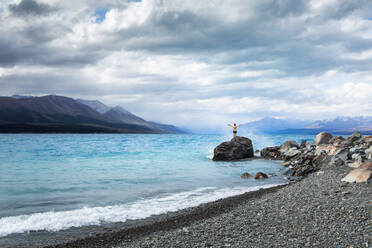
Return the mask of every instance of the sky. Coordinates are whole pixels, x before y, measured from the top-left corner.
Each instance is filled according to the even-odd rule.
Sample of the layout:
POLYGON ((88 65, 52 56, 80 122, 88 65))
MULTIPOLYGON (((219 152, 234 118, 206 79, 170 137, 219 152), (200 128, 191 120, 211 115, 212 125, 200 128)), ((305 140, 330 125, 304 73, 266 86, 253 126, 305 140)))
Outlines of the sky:
POLYGON ((116 0, 0 0, 0 95, 62 95, 76 98, 97 99, 108 105, 120 105, 145 119, 187 127, 198 127, 213 128, 235 122, 242 123, 266 117, 307 119, 328 119, 340 116, 371 116, 372 109, 372 1, 368 0, 148 0, 137 1, 116 0))

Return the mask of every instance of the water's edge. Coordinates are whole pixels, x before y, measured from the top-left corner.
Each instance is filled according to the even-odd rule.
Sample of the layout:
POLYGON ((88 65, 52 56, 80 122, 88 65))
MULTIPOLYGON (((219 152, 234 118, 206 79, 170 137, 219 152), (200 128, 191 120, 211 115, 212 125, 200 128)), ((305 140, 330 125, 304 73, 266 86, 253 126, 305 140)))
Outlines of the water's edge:
POLYGON ((290 185, 290 182, 285 184, 277 185, 267 188, 261 188, 261 189, 219 199, 211 202, 203 203, 199 205, 178 210, 151 216, 143 219, 129 220, 125 222, 107 223, 100 225, 94 225, 70 228, 56 232, 40 231, 9 235, 0 239, 0 246, 6 248, 31 247, 65 248, 70 247, 109 247, 120 244, 120 240, 131 240, 156 231, 163 231, 178 228, 196 221, 212 217, 229 211, 239 205, 251 199, 262 196, 264 194, 275 192, 279 189, 290 185))

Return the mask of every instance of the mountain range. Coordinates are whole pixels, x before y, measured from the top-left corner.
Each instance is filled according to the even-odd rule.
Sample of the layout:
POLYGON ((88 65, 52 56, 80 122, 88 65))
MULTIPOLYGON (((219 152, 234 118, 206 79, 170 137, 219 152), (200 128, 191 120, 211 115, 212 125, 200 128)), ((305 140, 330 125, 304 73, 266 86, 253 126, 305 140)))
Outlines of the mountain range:
POLYGON ((21 132, 40 133, 184 133, 184 131, 172 125, 163 124, 147 121, 131 113, 120 106, 110 107, 97 100, 89 100, 77 99, 61 96, 51 95, 39 97, 23 96, 16 95, 11 97, 0 97, 0 133, 17 133, 21 132))
POLYGON ((318 120, 314 121, 304 120, 288 119, 266 118, 256 121, 246 123, 242 125, 241 130, 259 133, 278 134, 316 134, 320 132, 324 131, 332 133, 344 134, 348 134, 352 133, 356 131, 360 131, 364 134, 372 134, 372 117, 338 117, 331 120, 318 120))

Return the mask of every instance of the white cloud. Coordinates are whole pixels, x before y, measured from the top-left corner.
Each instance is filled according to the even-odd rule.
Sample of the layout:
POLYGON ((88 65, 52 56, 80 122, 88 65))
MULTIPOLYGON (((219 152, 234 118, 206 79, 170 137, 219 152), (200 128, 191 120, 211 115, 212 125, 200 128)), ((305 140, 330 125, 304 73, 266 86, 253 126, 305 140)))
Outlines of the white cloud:
POLYGON ((267 116, 286 117, 295 117, 307 119, 329 118, 341 115, 368 115, 371 111, 372 101, 368 96, 372 86, 372 30, 371 21, 366 18, 368 10, 372 10, 372 4, 365 0, 309 1, 288 0, 284 1, 243 1, 233 0, 217 1, 145 0, 141 2, 112 0, 101 1, 37 0, 48 11, 46 15, 39 11, 37 16, 14 14, 9 9, 10 4, 20 5, 21 1, 1 1, 0 10, 0 94, 58 94, 91 99, 99 99, 110 105, 120 104, 146 119, 188 126, 206 125, 215 127, 230 121, 243 122, 267 116), (98 7, 108 9, 104 19, 100 24, 95 22, 94 12, 98 7))

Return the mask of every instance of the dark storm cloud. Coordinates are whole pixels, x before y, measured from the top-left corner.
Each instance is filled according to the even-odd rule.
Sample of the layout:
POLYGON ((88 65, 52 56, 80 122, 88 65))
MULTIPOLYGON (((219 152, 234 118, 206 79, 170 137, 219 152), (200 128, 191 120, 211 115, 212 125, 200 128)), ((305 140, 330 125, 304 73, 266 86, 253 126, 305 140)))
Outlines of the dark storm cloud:
MULTIPOLYGON (((166 54, 195 54, 204 55, 203 59, 219 53, 238 52, 241 61, 254 61, 277 60, 283 61, 277 68, 284 71, 285 75, 301 76, 313 74, 320 74, 333 68, 345 68, 345 61, 339 59, 333 55, 342 52, 358 52, 369 49, 371 45, 370 40, 363 40, 352 33, 344 33, 339 30, 328 29, 326 34, 315 34, 309 37, 300 37, 306 32, 308 27, 325 28, 332 18, 342 18, 366 7, 371 8, 371 4, 365 1, 342 1, 335 8, 329 7, 319 13, 322 15, 299 19, 293 19, 309 11, 309 1, 288 1, 257 1, 252 4, 252 12, 257 13, 253 16, 234 22, 226 22, 222 19, 197 15, 191 11, 180 11, 172 10, 154 14, 143 25, 125 29, 111 34, 113 44, 119 47, 131 50, 145 50, 151 53, 166 54), (339 44, 344 51, 334 50, 331 44, 339 44)), ((236 57, 228 57, 226 63, 239 61, 236 57)), ((354 67, 351 62, 350 67, 354 67)))
POLYGON ((50 6, 46 4, 40 3, 34 0, 23 0, 18 4, 10 4, 9 6, 9 10, 15 15, 19 16, 38 15, 44 15, 49 13, 53 11, 53 10, 50 6))
MULTIPOLYGON (((241 17, 233 21, 226 21, 218 15, 201 15, 191 9, 168 9, 160 11, 154 11, 144 23, 105 33, 105 39, 96 43, 88 42, 80 44, 76 56, 71 56, 68 47, 66 51, 55 51, 59 57, 54 59, 53 52, 44 46, 39 48, 39 43, 47 43, 72 32, 68 26, 70 20, 66 20, 67 24, 51 22, 36 23, 20 30, 17 34, 33 42, 27 46, 33 51, 24 51, 27 47, 19 46, 19 52, 25 56, 19 56, 13 43, 12 56, 4 55, 0 63, 5 64, 9 56, 8 64, 21 63, 29 61, 42 64, 49 63, 55 65, 78 64, 85 63, 92 64, 103 58, 111 52, 120 50, 137 51, 145 51, 155 54, 172 54, 191 55, 206 61, 208 57, 223 53, 237 53, 236 57, 227 57, 223 63, 232 63, 251 61, 263 61, 272 60, 281 61, 277 68, 283 71, 285 75, 289 74, 298 75, 318 74, 343 64, 345 69, 345 61, 334 57, 333 54, 341 51, 326 47, 330 55, 324 54, 323 47, 337 42, 345 51, 358 52, 371 48, 371 41, 354 37, 352 33, 343 33, 338 30, 326 32, 325 34, 317 33, 308 37, 300 38, 308 27, 327 26, 329 20, 335 17, 340 18, 347 16, 365 8, 370 8, 371 4, 364 0, 356 1, 342 0, 337 5, 322 9, 319 16, 295 19, 311 11, 309 1, 287 0, 280 1, 270 0, 260 1, 242 2, 243 10, 249 11, 255 14, 241 17), (33 54, 35 49, 39 55, 26 59, 33 54)), ((31 0, 24 0, 18 4, 8 6, 12 13, 41 15, 52 11, 50 6, 31 0)))

